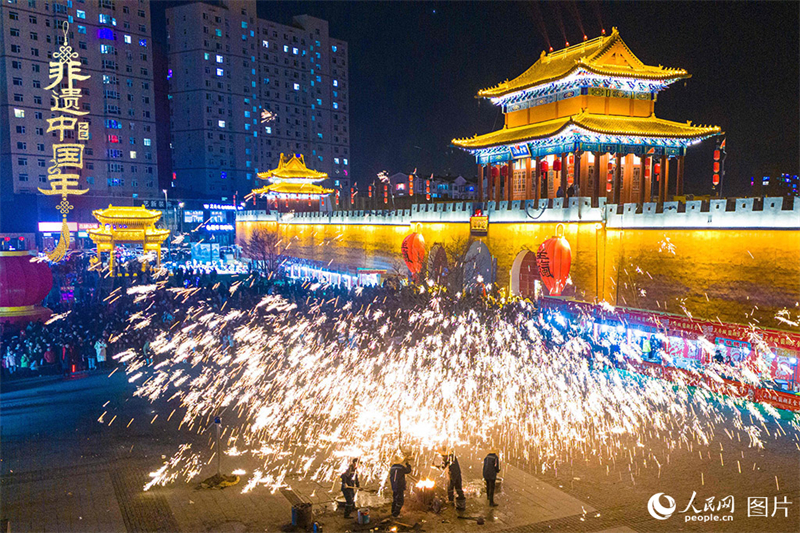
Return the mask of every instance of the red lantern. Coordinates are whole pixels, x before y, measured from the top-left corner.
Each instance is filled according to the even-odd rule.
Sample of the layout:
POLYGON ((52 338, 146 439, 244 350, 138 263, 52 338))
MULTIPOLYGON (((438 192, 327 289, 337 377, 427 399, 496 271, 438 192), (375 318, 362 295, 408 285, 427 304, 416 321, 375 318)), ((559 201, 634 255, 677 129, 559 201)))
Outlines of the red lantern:
POLYGON ((503 177, 507 176, 508 172, 508 167, 505 165, 501 167, 501 174, 503 177))
POLYGON ((372 185, 369 185, 368 190, 368 197, 371 198, 372 198, 372 185))
POLYGON ((51 271, 46 262, 34 261, 29 251, 0 251, 0 322, 19 323, 25 323, 39 319, 45 319, 50 316, 51 310, 39 306, 50 291, 53 283, 51 271))
POLYGON ((413 175, 409 175, 409 190, 408 192, 409 196, 413 196, 414 194, 414 184, 413 175))
POLYGON ((541 172, 543 173, 547 173, 548 171, 548 164, 547 160, 542 160, 541 163, 541 172))
POLYGON ((713 171, 715 174, 719 173, 720 169, 720 165, 719 161, 715 161, 713 165, 713 171))
POLYGON ((500 171, 498 167, 494 166, 492 167, 491 168, 491 176, 494 178, 498 177, 500 175, 500 171))
POLYGON ((405 263, 409 270, 414 280, 418 282, 418 276, 421 271, 425 254, 425 244, 423 236, 415 232, 407 236, 403 241, 401 246, 401 250, 405 263))
POLYGON ((553 170, 556 171, 560 171, 561 169, 561 160, 557 158, 554 162, 553 166, 553 170))
POLYGON ((563 235, 563 225, 559 224, 556 231, 557 235, 546 240, 539 248, 537 255, 537 261, 539 268, 541 278, 548 290, 551 296, 559 296, 565 287, 568 279, 571 265, 571 249, 568 242, 563 235))
POLYGON ((717 162, 720 160, 721 154, 720 150, 718 149, 714 151, 714 153, 713 157, 715 162, 717 162))
POLYGON ((718 186, 720 181, 719 174, 715 173, 712 178, 712 182, 714 186, 718 186))
POLYGON ((384 204, 388 204, 388 185, 386 184, 384 184, 384 204))

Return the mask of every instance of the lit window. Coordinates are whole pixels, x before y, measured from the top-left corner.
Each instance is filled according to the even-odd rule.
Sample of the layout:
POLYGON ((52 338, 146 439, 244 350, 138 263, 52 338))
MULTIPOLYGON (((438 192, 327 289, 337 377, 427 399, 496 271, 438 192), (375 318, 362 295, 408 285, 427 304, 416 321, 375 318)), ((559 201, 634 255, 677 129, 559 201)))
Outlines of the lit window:
POLYGON ((334 87, 338 87, 338 80, 333 80, 333 85, 334 87))
POLYGON ((106 24, 109 22, 109 18, 108 15, 103 14, 99 14, 99 22, 102 24, 106 24))
POLYGON ((215 33, 217 37, 221 37, 222 35, 221 30, 216 28, 215 33))
POLYGON ((140 39, 139 41, 139 45, 143 47, 145 47, 147 46, 147 42, 146 39, 140 39))
POLYGON ((225 128, 225 121, 223 120, 219 120, 218 123, 218 127, 223 128, 225 128))
POLYGON ((130 35, 124 35, 124 41, 126 44, 130 44, 132 43, 132 39, 130 35))
POLYGON ((266 132, 266 133, 271 134, 272 132, 272 128, 268 126, 268 127, 265 128, 266 132))
POLYGON ((293 54, 296 55, 298 54, 298 50, 297 48, 293 48, 293 54))
POLYGON ((288 52, 288 47, 289 49, 288 45, 284 45, 284 52, 288 52))
POLYGON ((333 103, 333 108, 336 109, 338 109, 338 103, 336 102, 333 103))
POLYGON ((337 52, 337 46, 333 45, 335 46, 332 46, 332 50, 333 52, 337 52))
POLYGON ((144 138, 144 142, 143 140, 144 146, 151 146, 151 139, 149 138, 144 138))
POLYGON ((223 76, 224 74, 224 69, 220 68, 217 68, 216 71, 216 75, 219 76, 223 76))
POLYGON ((130 151, 130 159, 136 159, 137 157, 137 152, 135 151, 130 151))
POLYGON ((25 116, 25 111, 22 109, 15 108, 14 111, 15 118, 24 118, 25 116))
POLYGON ((86 14, 85 11, 79 10, 77 10, 76 15, 79 18, 84 19, 86 18, 86 14))
POLYGON ((247 22, 244 21, 243 20, 241 24, 243 29, 246 29, 247 27, 247 22))
POLYGON ((298 91, 300 87, 299 84, 295 83, 294 86, 294 90, 297 91, 298 91))
POLYGON ((269 42, 266 40, 262 40, 262 46, 266 48, 270 47, 269 46, 269 42))
POLYGON ((216 62, 219 63, 223 63, 224 59, 223 56, 219 55, 216 55, 216 62))
POLYGON ((348 160, 349 159, 345 158, 343 160, 344 165, 347 165, 348 164, 348 160))
POLYGON ((339 158, 334 158, 334 160, 335 164, 339 164, 340 162, 339 158))

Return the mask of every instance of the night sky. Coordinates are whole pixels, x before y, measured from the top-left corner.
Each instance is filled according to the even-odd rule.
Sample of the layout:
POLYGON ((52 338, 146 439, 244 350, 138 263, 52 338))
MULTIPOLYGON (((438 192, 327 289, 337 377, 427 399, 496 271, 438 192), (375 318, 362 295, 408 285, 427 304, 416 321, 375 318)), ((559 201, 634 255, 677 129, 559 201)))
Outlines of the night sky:
MULTIPOLYGON (((487 101, 474 98, 478 90, 523 73, 551 44, 555 50, 582 40, 584 32, 590 39, 616 26, 632 51, 645 63, 687 69, 693 78, 676 83, 660 94, 656 106, 656 116, 671 120, 721 126, 727 135, 725 194, 747 194, 751 176, 799 172, 800 116, 800 2, 589 2, 446 2, 265 2, 258 5, 259 17, 290 25, 293 15, 309 14, 329 21, 331 36, 349 42, 351 149, 352 175, 362 181, 382 171, 430 173, 476 175, 474 157, 450 146, 451 139, 502 128, 502 112, 487 101)), ((713 139, 688 149, 685 192, 700 194, 710 193, 713 139)), ((154 40, 164 42, 163 9, 170 3, 152 3, 154 40)))

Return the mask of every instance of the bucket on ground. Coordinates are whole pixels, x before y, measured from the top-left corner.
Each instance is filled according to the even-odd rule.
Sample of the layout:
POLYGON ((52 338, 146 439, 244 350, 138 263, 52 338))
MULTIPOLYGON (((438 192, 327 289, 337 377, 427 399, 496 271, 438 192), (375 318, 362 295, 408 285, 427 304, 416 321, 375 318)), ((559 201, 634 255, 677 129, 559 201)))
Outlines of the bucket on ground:
POLYGON ((357 523, 361 525, 368 524, 370 521, 369 508, 360 508, 357 512, 357 523))
POLYGON ((312 505, 309 503, 299 503, 292 506, 292 525, 301 528, 306 529, 310 527, 312 522, 312 505))

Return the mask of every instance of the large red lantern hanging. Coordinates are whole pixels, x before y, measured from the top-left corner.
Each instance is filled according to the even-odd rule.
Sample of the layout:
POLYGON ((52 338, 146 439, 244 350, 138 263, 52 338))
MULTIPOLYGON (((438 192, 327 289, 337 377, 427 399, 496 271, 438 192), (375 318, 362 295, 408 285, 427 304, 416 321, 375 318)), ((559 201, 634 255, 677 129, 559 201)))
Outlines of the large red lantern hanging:
POLYGON ((50 316, 51 310, 39 306, 50 291, 53 283, 51 271, 47 263, 35 260, 31 253, 26 251, 0 251, 0 322, 25 324, 33 320, 46 319, 50 316))
POLYGON ((543 173, 547 173, 548 171, 548 164, 547 160, 542 160, 541 163, 541 172, 543 173))
POLYGON ((569 276, 571 264, 571 249, 567 240, 563 235, 563 225, 559 224, 556 229, 556 236, 552 237, 540 245, 537 254, 537 261, 539 268, 541 278, 548 290, 551 296, 560 296, 565 287, 569 276))
POLYGON ((494 178, 498 177, 500 175, 500 171, 498 167, 497 166, 493 166, 492 168, 491 166, 491 176, 494 178))
POLYGON ((422 235, 416 232, 407 236, 403 241, 401 246, 401 250, 405 263, 409 270, 414 280, 418 282, 418 277, 421 271, 425 255, 425 243, 422 235))
POLYGON ((561 160, 557 158, 554 162, 553 166, 553 170, 556 171, 560 171, 561 169, 561 160))

